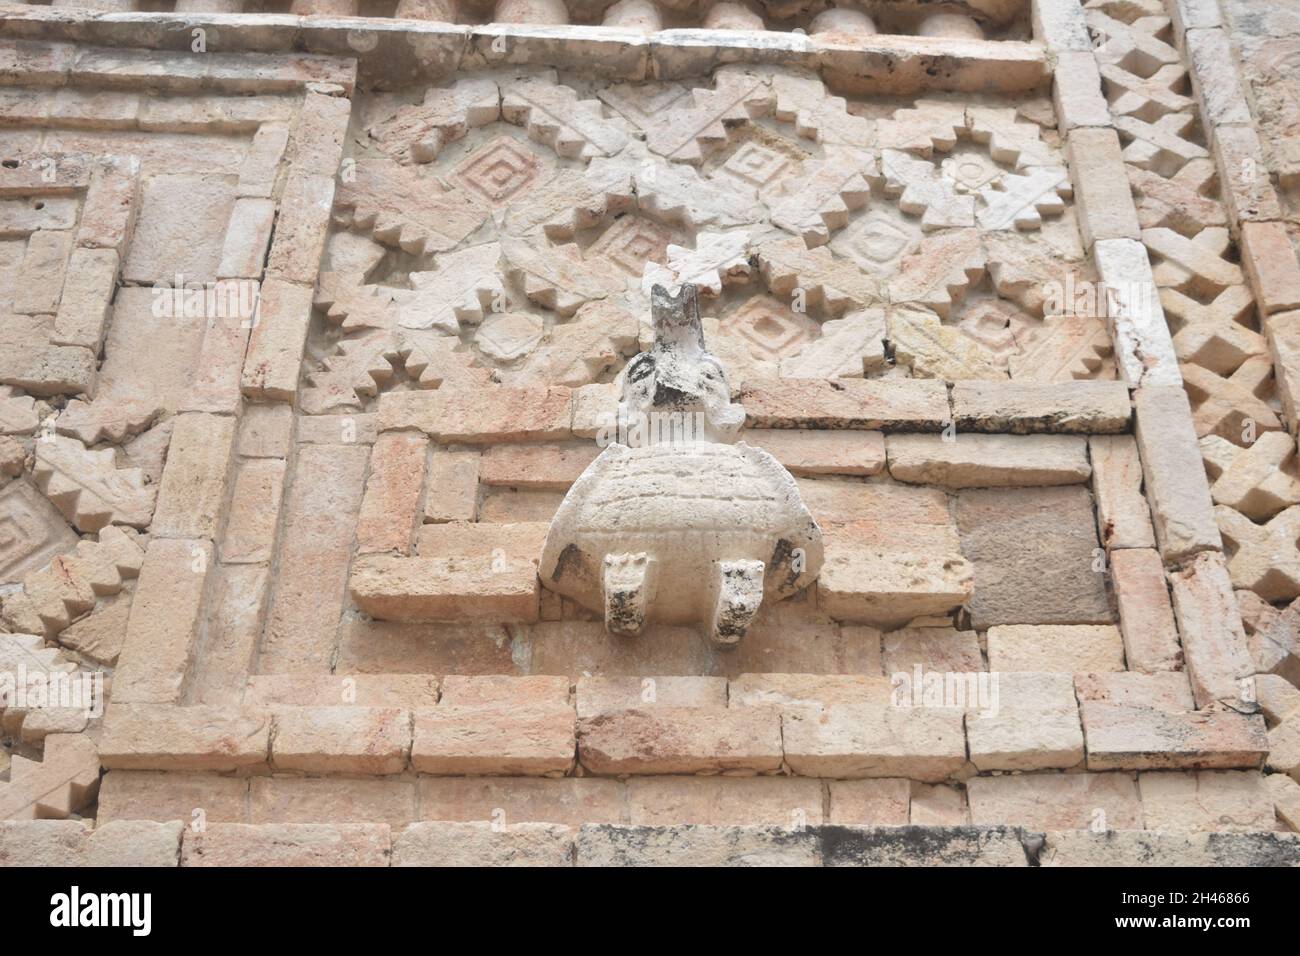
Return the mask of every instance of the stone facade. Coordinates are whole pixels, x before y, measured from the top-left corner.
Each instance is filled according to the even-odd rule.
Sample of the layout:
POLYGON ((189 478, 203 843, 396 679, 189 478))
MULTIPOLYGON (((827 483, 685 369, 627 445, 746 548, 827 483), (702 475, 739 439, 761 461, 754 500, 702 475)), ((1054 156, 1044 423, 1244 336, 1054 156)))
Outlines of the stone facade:
MULTIPOLYGON (((296 0, 286 14, 226 0, 178 0, 174 12, 76 0, 0 13, 0 864, 171 865, 1268 865, 1300 863, 1300 261, 1299 16, 1256 0, 972 0, 944 5, 557 0, 404 0, 382 15, 356 0, 296 0), (708 616, 693 602, 715 585, 693 571, 656 598, 670 610, 608 629, 609 609, 545 585, 548 535, 568 493, 615 444, 635 356, 652 352, 654 287, 694 286, 728 438, 747 447, 815 523, 817 559, 797 586, 763 599, 761 554, 705 555, 741 583, 708 616)), ((754 502, 704 453, 658 473, 653 492, 735 506, 737 530, 753 534, 754 502)), ((584 512, 613 555, 644 550, 634 507, 584 512)), ((698 546, 657 525, 664 556, 698 546)))

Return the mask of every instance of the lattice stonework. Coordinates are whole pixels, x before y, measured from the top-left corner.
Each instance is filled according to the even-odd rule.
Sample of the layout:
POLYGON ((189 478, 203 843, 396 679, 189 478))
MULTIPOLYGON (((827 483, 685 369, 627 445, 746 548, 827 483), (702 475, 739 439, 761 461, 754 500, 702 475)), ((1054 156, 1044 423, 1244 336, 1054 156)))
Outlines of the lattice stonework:
POLYGON ((980 0, 876 5, 602 2, 407 3, 380 30, 355 3, 295 2, 290 15, 247 12, 225 1, 143 14, 130 1, 92 11, 17 6, 0 18, 0 822, 0 863, 58 859, 81 863, 886 863, 1264 863, 1299 862, 1300 712, 1300 478, 1295 459, 1300 367, 1300 268, 1293 245, 1300 158, 1293 93, 1300 22, 1253 0, 980 0), (719 649, 704 626, 652 624, 630 638, 538 580, 543 541, 563 497, 612 438, 627 362, 651 346, 650 287, 684 281, 700 289, 704 335, 746 417, 742 436, 791 472, 826 545, 816 584, 762 609, 738 647, 719 649), (49 681, 109 677, 105 712, 4 698, 4 676, 22 672, 49 681), (176 48, 136 48, 115 22, 185 26, 144 32, 176 48))

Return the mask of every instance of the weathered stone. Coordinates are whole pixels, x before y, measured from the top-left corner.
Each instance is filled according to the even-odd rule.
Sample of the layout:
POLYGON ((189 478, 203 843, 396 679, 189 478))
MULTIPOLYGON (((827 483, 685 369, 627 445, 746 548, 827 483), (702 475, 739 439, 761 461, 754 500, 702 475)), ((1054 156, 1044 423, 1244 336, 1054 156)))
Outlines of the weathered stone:
POLYGON ((409 826, 394 838, 392 866, 570 866, 573 860, 575 831, 569 827, 549 823, 527 822, 504 825, 487 822, 420 822, 409 826))
POLYGON ((921 380, 844 380, 785 379, 744 388, 739 399, 746 409, 748 425, 753 428, 797 428, 830 429, 838 428, 939 431, 949 419, 946 390, 942 382, 921 380))
POLYGON ((970 673, 985 670, 978 637, 974 630, 960 631, 947 626, 906 628, 890 632, 882 637, 882 662, 886 674, 911 673, 917 665, 926 671, 963 672, 970 673))
POLYGON ((1181 713, 1157 710, 1150 707, 1104 701, 1084 701, 1080 708, 1085 736, 1088 770, 1093 771, 1116 769, 1226 769, 1259 767, 1269 748, 1262 717, 1231 712, 1208 711, 1181 713))
POLYGON ((201 611, 205 587, 213 560, 213 548, 208 541, 179 538, 157 538, 150 542, 133 599, 124 643, 114 677, 113 701, 124 703, 178 704, 194 661, 201 625, 201 611))
POLYGON ((967 703, 966 731, 970 760, 980 771, 1009 770, 1067 769, 1083 763, 1083 738, 1074 691, 1074 682, 1070 673, 1026 672, 998 674, 996 709, 987 709, 987 702, 967 703))
POLYGON ((555 779, 536 777, 424 777, 419 778, 419 799, 422 819, 507 824, 535 822, 578 826, 588 823, 620 823, 625 817, 624 783, 611 779, 570 777, 555 779))
POLYGON ((967 762, 961 710, 896 707, 891 704, 835 705, 819 713, 786 712, 782 720, 786 763, 799 775, 844 778, 871 777, 904 777, 925 781, 940 781, 958 772, 967 762))
MULTIPOLYGON (((644 826, 715 825, 742 826, 764 825, 797 827, 819 825, 822 821, 822 784, 816 780, 773 776, 742 777, 722 776, 646 776, 629 778, 626 785, 630 824, 644 826)), ((863 781, 872 785, 879 781, 863 781)))
POLYGON ((1111 580, 1118 608, 1127 664, 1131 670, 1145 672, 1172 671, 1182 666, 1183 656, 1162 562, 1158 553, 1150 549, 1115 550, 1111 554, 1111 580))
POLYGON ((1223 557, 1215 552, 1202 552, 1183 568, 1170 574, 1174 613, 1177 620, 1187 669, 1198 708, 1205 708, 1217 701, 1231 702, 1241 699, 1243 691, 1242 681, 1253 674, 1254 667, 1247 649, 1246 638, 1223 557))
POLYGON ((150 532, 158 537, 215 539, 227 491, 237 422, 230 417, 188 412, 179 417, 174 428, 150 532))
POLYGON ((412 769, 419 773, 552 776, 565 774, 573 767, 575 753, 574 712, 569 706, 526 705, 520 706, 458 706, 442 704, 435 708, 416 711, 411 762, 412 769))
POLYGON ((306 707, 287 708, 277 713, 272 743, 272 761, 275 769, 319 773, 352 773, 375 774, 399 773, 406 767, 411 731, 410 712, 394 708, 369 708, 350 706, 320 708, 306 707))
POLYGON ((842 475, 865 476, 878 474, 884 467, 886 460, 884 435, 879 432, 762 429, 756 428, 742 432, 742 440, 765 450, 795 476, 842 475))
POLYGON ((887 441, 890 474, 897 480, 923 484, 941 485, 952 488, 1075 484, 1086 482, 1091 472, 1087 455, 1087 442, 1083 437, 1063 436, 972 435, 957 435, 951 440, 935 436, 913 435, 890 435, 887 441))
POLYGON ((1089 672, 1124 671, 1124 647, 1118 629, 1111 625, 1001 625, 989 628, 987 639, 990 671, 1017 672, 1026 671, 1089 672))
POLYGON ((670 707, 726 708, 728 701, 728 688, 726 680, 720 677, 644 677, 584 676, 577 681, 576 698, 577 715, 581 718, 608 712, 633 709, 640 710, 670 707))
POLYGON ((598 774, 647 773, 774 772, 781 766, 781 718, 776 711, 763 708, 722 709, 668 707, 608 712, 578 720, 578 758, 587 771, 598 774))
POLYGON ((1149 674, 1128 671, 1075 674, 1076 695, 1079 701, 1107 701, 1126 705, 1150 707, 1175 713, 1187 712, 1195 708, 1187 675, 1180 671, 1165 671, 1149 674))
POLYGON ((1300 859, 1300 837, 1294 834, 1266 833, 1175 833, 1144 830, 1118 830, 1099 834, 1088 830, 1061 830, 1048 832, 1039 858, 1041 866, 1076 866, 1140 867, 1163 866, 1198 867, 1263 866, 1295 866, 1300 859))
POLYGON ((1026 490, 966 490, 957 496, 956 517, 964 554, 974 567, 974 590, 969 606, 976 629, 999 624, 1066 624, 1107 623, 1114 619, 1105 593, 1104 566, 1097 567, 1098 548, 1090 494, 1082 488, 1045 488, 1026 490))
POLYGON ((103 737, 99 746, 100 758, 105 768, 127 770, 231 771, 266 765, 270 746, 271 719, 267 713, 248 712, 244 713, 223 707, 181 707, 151 704, 125 704, 115 700, 106 717, 103 737))
MULTIPOLYGON (((371 451, 370 472, 358 519, 356 532, 358 554, 378 553, 411 554, 416 529, 420 522, 420 500, 424 485, 428 441, 425 435, 387 432, 378 437, 371 451)), ((437 490, 430 487, 430 495, 437 490)))
POLYGON ((247 822, 247 803, 249 782, 245 779, 209 773, 187 773, 117 770, 110 770, 101 780, 96 819, 99 826, 116 821, 143 820, 164 822, 175 819, 188 826, 199 818, 209 822, 247 822))
POLYGON ((904 779, 880 779, 844 780, 830 782, 830 819, 826 822, 839 825, 862 826, 903 826, 909 823, 911 795, 911 783, 904 779))
POLYGON ((1027 845, 1032 843, 1030 836, 1017 828, 969 826, 945 827, 862 827, 828 826, 820 829, 825 866, 1030 866, 1027 845))
POLYGON ((817 843, 812 830, 777 827, 688 825, 667 827, 618 826, 606 824, 581 827, 577 843, 577 866, 815 866, 819 861, 817 843))
POLYGON ((1198 771, 1194 772, 1146 772, 1138 775, 1146 828, 1160 831, 1201 830, 1246 832, 1269 830, 1275 827, 1273 800, 1265 786, 1262 775, 1254 771, 1198 771))
POLYGON ((1126 178, 1115 175, 1123 166, 1119 137, 1112 128, 1085 128, 1071 130, 1067 139, 1071 177, 1073 182, 1080 229, 1085 247, 1091 247, 1095 241, 1121 238, 1138 239, 1141 234, 1136 212, 1126 178))
POLYGON ((203 866, 356 866, 379 867, 388 866, 392 850, 391 828, 385 824, 274 824, 256 825, 232 823, 214 823, 202 831, 186 831, 182 844, 181 865, 186 867, 203 866))
POLYGON ((1209 488, 1191 424, 1190 408, 1182 389, 1172 387, 1140 388, 1135 394, 1137 417, 1135 432, 1142 459, 1148 497, 1151 503, 1157 538, 1162 556, 1167 561, 1180 561, 1200 551, 1221 551, 1221 538, 1211 510, 1209 488))
POLYGON ((1096 501, 1099 536, 1106 549, 1154 548, 1155 540, 1146 499, 1142 493, 1142 469, 1137 447, 1132 436, 1091 436, 1088 440, 1088 450, 1093 472, 1093 489, 1096 501))
POLYGON ((443 621, 471 619, 521 621, 532 621, 538 618, 538 591, 537 570, 531 560, 510 557, 450 558, 397 557, 374 555, 355 562, 349 582, 349 589, 353 599, 361 609, 382 620, 409 621, 443 621))
POLYGON ((1022 434, 1042 432, 1055 433, 1111 433, 1126 430, 1130 417, 1128 392, 1122 384, 1113 382, 1077 382, 1042 384, 1032 383, 972 382, 957 382, 952 390, 953 418, 958 431, 1008 432, 1022 434))
POLYGON ((416 781, 388 777, 354 779, 330 775, 317 777, 289 776, 254 777, 249 783, 247 822, 255 824, 281 824, 326 823, 332 824, 385 823, 398 830, 415 821, 416 781))
POLYGON ((1118 829, 1141 828, 1143 821, 1143 809, 1133 774, 1117 773, 1034 773, 972 778, 967 784, 972 822, 978 825, 1002 824, 1026 826, 1035 829, 1118 829))

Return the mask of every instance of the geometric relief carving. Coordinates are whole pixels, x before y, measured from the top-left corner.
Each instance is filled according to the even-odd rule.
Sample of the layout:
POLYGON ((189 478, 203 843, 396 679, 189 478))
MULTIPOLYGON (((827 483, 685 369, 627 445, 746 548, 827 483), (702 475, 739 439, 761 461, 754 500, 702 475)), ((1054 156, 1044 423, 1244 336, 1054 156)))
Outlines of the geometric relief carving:
POLYGON ((51 502, 26 480, 12 480, 0 489, 0 584, 18 583, 25 574, 38 569, 59 554, 72 550, 78 539, 51 502))

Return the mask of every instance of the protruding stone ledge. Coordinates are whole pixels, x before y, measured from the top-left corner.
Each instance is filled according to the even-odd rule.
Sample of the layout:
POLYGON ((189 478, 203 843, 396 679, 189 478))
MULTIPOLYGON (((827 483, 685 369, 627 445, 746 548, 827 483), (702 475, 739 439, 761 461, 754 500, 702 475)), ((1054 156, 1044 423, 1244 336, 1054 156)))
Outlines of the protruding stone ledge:
POLYGON ((1131 412, 1128 390, 1122 382, 1076 381, 1045 384, 1006 382, 962 381, 955 384, 952 391, 953 417, 957 431, 1008 432, 1016 434, 1049 433, 1098 434, 1123 432, 1128 430, 1131 412))
MULTIPOLYGON (((124 46, 142 46, 154 51, 188 51, 194 27, 220 34, 224 51, 307 51, 289 57, 296 70, 276 79, 285 84, 308 82, 336 83, 349 96, 355 82, 384 87, 440 80, 467 69, 533 65, 584 69, 615 80, 678 79, 701 75, 724 63, 776 64, 820 71, 828 82, 845 92, 914 93, 929 90, 1014 93, 1038 89, 1047 81, 1051 69, 1042 45, 1022 41, 891 35, 806 35, 773 31, 678 29, 650 33, 613 27, 500 24, 468 25, 373 18, 213 13, 98 13, 91 17, 70 17, 67 10, 36 6, 7 12, 0 29, 6 36, 124 46), (321 70, 316 61, 346 62, 345 57, 357 60, 356 73, 321 70)), ((192 88, 211 88, 248 79, 225 69, 191 68, 181 73, 192 88)), ((70 57, 32 71, 47 83, 59 83, 71 67, 70 57)), ((210 54, 237 58, 248 53, 210 54)))
POLYGON ((778 710, 766 708, 668 708, 641 710, 623 710, 581 718, 577 728, 579 761, 585 769, 595 774, 754 773, 779 771, 782 760, 781 719, 778 710))
POLYGON ((0 821, 0 867, 67 867, 74 866, 107 867, 147 866, 156 867, 173 867, 178 865, 183 824, 179 821, 165 823, 137 820, 125 820, 108 823, 95 828, 87 821, 34 820, 30 821, 0 821))
POLYGON ((165 705, 111 703, 106 717, 103 737, 100 742, 100 761, 106 769, 234 771, 267 766, 272 718, 265 712, 238 712, 211 706, 185 707, 165 705))
POLYGON ((1270 748, 1263 717, 1229 711, 1169 712, 1147 706, 1101 701, 1083 701, 1081 711, 1089 770, 1204 769, 1260 768, 1270 748))
POLYGON ((538 583, 536 565, 530 561, 510 560, 501 568, 493 568, 491 557, 431 558, 410 558, 375 555, 356 560, 349 582, 350 592, 359 609, 381 620, 402 621, 438 621, 489 620, 497 622, 525 622, 538 620, 538 583))
POLYGON ((743 389, 740 400, 747 412, 747 425, 752 428, 789 428, 890 430, 897 431, 938 431, 950 420, 946 387, 942 381, 921 379, 876 380, 872 379, 782 379, 743 389))

